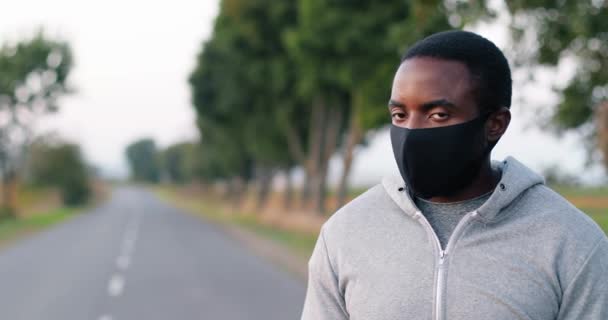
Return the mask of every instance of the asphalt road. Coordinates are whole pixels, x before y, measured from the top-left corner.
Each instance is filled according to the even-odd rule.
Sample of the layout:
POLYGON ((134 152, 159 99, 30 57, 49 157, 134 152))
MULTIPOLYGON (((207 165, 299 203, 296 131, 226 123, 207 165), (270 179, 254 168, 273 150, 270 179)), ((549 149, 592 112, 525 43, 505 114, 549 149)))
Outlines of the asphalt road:
POLYGON ((211 225, 182 213, 157 199, 153 194, 137 188, 124 188, 116 190, 108 202, 65 223, 4 249, 0 253, 0 319, 13 320, 136 320, 240 319, 280 320, 299 319, 305 292, 305 284, 280 268, 248 251, 211 225))

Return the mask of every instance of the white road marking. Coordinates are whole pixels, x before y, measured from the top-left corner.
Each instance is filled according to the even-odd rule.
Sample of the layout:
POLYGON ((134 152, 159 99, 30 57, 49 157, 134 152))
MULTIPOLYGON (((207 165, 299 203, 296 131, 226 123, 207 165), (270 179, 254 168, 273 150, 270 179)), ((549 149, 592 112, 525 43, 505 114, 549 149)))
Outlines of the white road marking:
POLYGON ((128 224, 128 226, 124 236, 121 251, 121 255, 126 256, 130 256, 133 252, 135 248, 135 244, 137 240, 139 230, 140 220, 139 214, 128 224))
POLYGON ((115 297, 121 295, 123 291, 125 282, 124 278, 120 275, 116 274, 115 273, 110 280, 108 287, 108 293, 111 297, 115 297))
POLYGON ((130 265, 130 260, 129 256, 124 255, 120 255, 122 256, 119 256, 116 262, 117 267, 121 270, 127 270, 130 265))
POLYGON ((128 256, 132 254, 135 248, 135 241, 134 237, 129 237, 124 239, 126 240, 123 242, 122 251, 122 255, 124 255, 128 256))
POLYGON ((109 315, 102 315, 100 318, 99 316, 99 320, 112 320, 112 317, 109 315))
MULTIPOLYGON (((127 223, 127 227, 125 232, 120 250, 120 253, 116 261, 116 267, 123 271, 129 268, 131 261, 131 257, 133 253, 137 239, 141 217, 141 214, 137 214, 127 223)), ((120 296, 123 292, 125 284, 125 278, 119 274, 114 274, 111 278, 108 285, 108 292, 109 296, 114 297, 120 296)), ((100 318, 100 320, 112 320, 111 316, 105 315, 100 318)))

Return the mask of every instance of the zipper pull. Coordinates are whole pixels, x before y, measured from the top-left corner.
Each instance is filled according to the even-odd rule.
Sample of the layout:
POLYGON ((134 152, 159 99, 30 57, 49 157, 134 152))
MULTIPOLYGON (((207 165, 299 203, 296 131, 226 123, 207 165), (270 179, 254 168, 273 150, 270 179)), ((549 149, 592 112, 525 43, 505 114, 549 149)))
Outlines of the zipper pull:
POLYGON ((447 254, 446 254, 445 250, 441 250, 439 254, 439 264, 443 264, 445 260, 447 254))

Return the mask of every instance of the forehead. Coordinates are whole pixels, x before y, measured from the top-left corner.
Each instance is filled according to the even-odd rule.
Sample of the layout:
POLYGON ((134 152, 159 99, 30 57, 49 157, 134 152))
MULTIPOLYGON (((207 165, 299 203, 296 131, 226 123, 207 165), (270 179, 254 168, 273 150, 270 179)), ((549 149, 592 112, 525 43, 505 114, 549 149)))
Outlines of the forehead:
POLYGON ((456 104, 468 104, 473 97, 473 93, 474 89, 471 75, 466 65, 462 62, 441 59, 424 57, 422 58, 414 58, 406 60, 401 64, 395 76, 393 83, 391 99, 397 99, 406 104, 428 101, 436 99, 448 99, 456 104))

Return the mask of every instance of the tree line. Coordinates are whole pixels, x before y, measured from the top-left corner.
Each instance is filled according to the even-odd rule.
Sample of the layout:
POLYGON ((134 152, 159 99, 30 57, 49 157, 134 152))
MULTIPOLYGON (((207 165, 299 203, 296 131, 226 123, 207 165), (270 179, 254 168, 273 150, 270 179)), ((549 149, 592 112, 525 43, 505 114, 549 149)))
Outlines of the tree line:
MULTIPOLYGON (((162 152, 165 165, 186 157, 192 162, 190 173, 204 183, 227 182, 234 203, 239 203, 248 188, 257 190, 261 207, 267 198, 270 181, 279 172, 286 177, 286 207, 294 206, 291 174, 294 168, 302 168, 306 175, 299 193, 299 205, 309 206, 321 215, 334 208, 327 208, 327 177, 330 158, 338 153, 344 165, 337 189, 338 207, 345 202, 355 148, 365 142, 371 132, 390 123, 386 105, 393 75, 402 52, 415 41, 429 34, 494 18, 496 12, 484 1, 365 1, 309 0, 287 1, 253 0, 223 0, 210 38, 204 42, 189 80, 201 142, 174 146, 162 152)), ((558 66, 564 58, 575 57, 583 67, 564 89, 558 90, 561 100, 551 113, 550 124, 557 130, 579 128, 595 121, 594 112, 606 98, 606 74, 601 71, 607 60, 606 6, 592 1, 511 1, 505 4, 511 18, 509 29, 513 40, 508 50, 516 68, 534 69, 538 65, 558 66)), ((585 141, 592 151, 608 150, 608 146, 596 144, 602 122, 585 141)), ((136 157, 135 147, 148 148, 150 155, 153 143, 141 141, 127 152, 129 159, 136 157)), ((144 175, 147 169, 142 167, 134 175, 144 175)), ((176 171, 170 175, 182 175, 176 171)))
MULTIPOLYGON (((289 177, 294 166, 302 168, 305 175, 299 198, 302 206, 310 205, 319 215, 327 212, 327 177, 330 157, 339 153, 344 162, 337 193, 339 207, 345 202, 355 147, 364 142, 367 133, 388 123, 389 119, 385 104, 390 90, 392 76, 404 47, 423 36, 452 27, 449 23, 444 3, 440 1, 345 1, 310 0, 277 2, 265 1, 226 0, 221 2, 211 38, 204 43, 190 80, 204 158, 203 174, 208 180, 219 179, 230 181, 236 203, 247 185, 255 185, 263 202, 272 177, 279 172, 289 177)), ((292 191, 285 194, 291 198, 292 191)))

